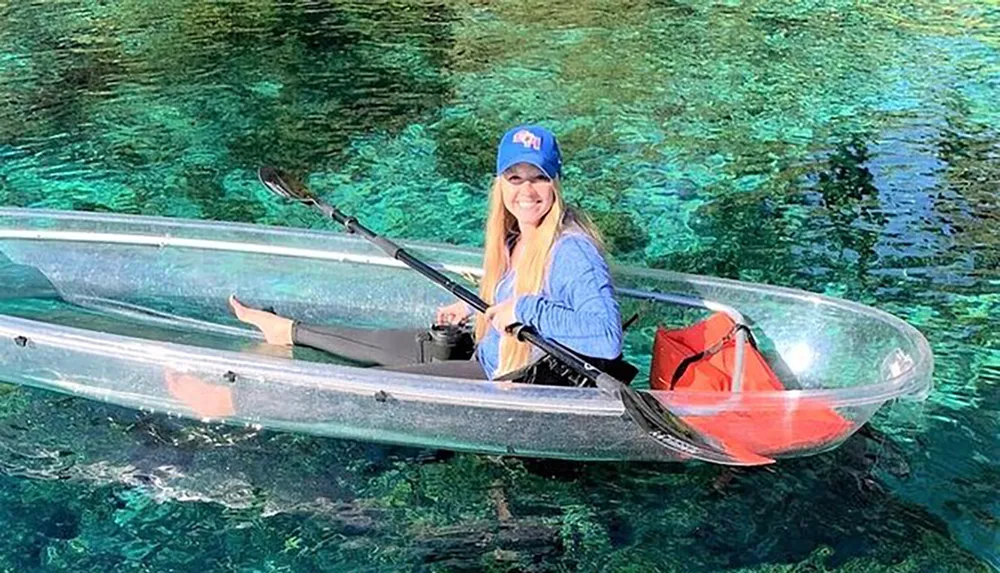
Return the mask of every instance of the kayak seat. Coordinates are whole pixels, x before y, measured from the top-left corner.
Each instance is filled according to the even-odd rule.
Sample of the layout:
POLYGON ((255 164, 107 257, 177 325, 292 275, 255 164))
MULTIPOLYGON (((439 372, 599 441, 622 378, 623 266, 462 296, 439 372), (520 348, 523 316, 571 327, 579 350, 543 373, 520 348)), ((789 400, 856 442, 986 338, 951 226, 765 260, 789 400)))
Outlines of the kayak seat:
POLYGON ((726 314, 719 312, 704 320, 682 329, 668 330, 661 325, 656 331, 650 377, 650 388, 657 390, 717 391, 732 391, 732 379, 735 367, 736 343, 736 332, 744 330, 750 343, 745 347, 744 358, 743 391, 783 390, 784 386, 758 350, 753 336, 745 325, 738 325, 726 314))
POLYGON ((752 399, 755 392, 784 391, 785 387, 758 349, 746 326, 738 325, 724 313, 715 313, 707 319, 685 328, 670 330, 660 326, 655 336, 650 379, 650 389, 673 391, 672 404, 678 407, 718 408, 715 413, 685 416, 685 421, 693 427, 719 441, 730 452, 752 452, 765 455, 780 455, 809 450, 821 445, 833 444, 851 435, 854 425, 825 400, 817 398, 759 401, 752 399), (745 345, 742 392, 733 392, 732 381, 735 366, 736 334, 741 329, 746 329, 749 344, 745 345))

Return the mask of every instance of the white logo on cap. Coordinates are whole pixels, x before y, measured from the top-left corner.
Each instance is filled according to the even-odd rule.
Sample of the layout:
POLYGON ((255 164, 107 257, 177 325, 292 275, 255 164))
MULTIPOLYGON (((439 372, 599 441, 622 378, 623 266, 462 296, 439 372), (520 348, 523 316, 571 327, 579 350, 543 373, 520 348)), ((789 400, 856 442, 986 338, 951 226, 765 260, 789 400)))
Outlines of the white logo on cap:
POLYGON ((529 148, 538 151, 541 147, 541 138, 537 136, 529 130, 521 130, 513 135, 512 141, 515 143, 521 143, 525 148, 529 148))

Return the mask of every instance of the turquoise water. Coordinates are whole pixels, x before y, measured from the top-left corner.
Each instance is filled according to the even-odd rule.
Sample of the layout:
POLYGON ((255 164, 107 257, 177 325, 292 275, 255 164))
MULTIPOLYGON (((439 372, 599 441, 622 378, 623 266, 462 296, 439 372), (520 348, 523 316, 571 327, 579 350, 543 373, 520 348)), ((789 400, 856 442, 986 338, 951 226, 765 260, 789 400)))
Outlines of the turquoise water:
POLYGON ((568 198, 596 216, 617 261, 805 288, 873 305, 908 320, 930 339, 936 358, 935 390, 923 407, 897 406, 879 412, 870 431, 829 454, 752 472, 696 465, 592 464, 586 466, 410 450, 184 422, 10 386, 0 386, 0 518, 8 528, 0 543, 0 571, 283 571, 392 570, 974 571, 1000 568, 1000 336, 991 328, 1000 314, 1000 111, 1000 9, 975 2, 690 2, 342 2, 253 0, 209 4, 192 0, 0 2, 0 205, 100 210, 311 227, 328 226, 313 213, 276 202, 254 180, 255 167, 268 162, 299 173, 372 228, 391 236, 478 245, 495 139, 511 123, 542 120, 559 134, 565 154, 568 198))

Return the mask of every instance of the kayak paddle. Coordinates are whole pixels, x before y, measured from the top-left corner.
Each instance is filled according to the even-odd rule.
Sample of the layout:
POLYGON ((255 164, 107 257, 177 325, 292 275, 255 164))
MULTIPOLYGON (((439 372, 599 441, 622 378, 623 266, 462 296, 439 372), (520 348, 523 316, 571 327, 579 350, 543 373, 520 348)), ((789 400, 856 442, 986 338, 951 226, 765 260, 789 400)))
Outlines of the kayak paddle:
MULTIPOLYGON (((526 325, 516 325, 513 332, 518 339, 532 344, 555 358, 596 385, 602 391, 620 398, 627 413, 653 440, 670 449, 690 457, 714 463, 729 465, 759 465, 771 463, 775 460, 747 451, 731 452, 724 449, 664 407, 653 395, 637 391, 594 366, 564 345, 541 336, 534 328, 526 325)), ((411 255, 399 246, 361 225, 356 218, 344 215, 335 207, 321 200, 302 184, 273 167, 265 166, 258 169, 258 176, 262 184, 276 195, 297 201, 317 209, 325 215, 343 225, 348 232, 360 235, 380 248, 393 258, 405 264, 445 289, 481 313, 487 311, 488 305, 474 293, 411 255)))

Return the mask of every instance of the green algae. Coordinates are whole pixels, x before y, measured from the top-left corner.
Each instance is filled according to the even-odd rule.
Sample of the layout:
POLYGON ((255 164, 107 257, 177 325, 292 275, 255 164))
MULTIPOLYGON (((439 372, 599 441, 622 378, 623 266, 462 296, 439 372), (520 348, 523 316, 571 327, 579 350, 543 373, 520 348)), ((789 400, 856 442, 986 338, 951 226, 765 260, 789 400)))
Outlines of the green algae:
MULTIPOLYGON (((161 535, 177 524, 223 532, 232 527, 268 537, 261 547, 275 549, 273 535, 300 536, 303 550, 320 541, 315 536, 326 527, 353 539, 352 547, 379 545, 386 563, 402 564, 428 552, 439 535, 457 528, 545 527, 533 535, 554 558, 568 559, 587 570, 617 559, 618 550, 650 562, 687 554, 717 565, 735 555, 725 544, 741 544, 747 533, 738 528, 761 527, 761 522, 738 518, 744 512, 772 512, 773 526, 766 529, 776 556, 795 549, 780 542, 783 523, 808 523, 804 516, 822 506, 826 519, 801 532, 835 541, 847 531, 861 532, 841 541, 849 547, 861 540, 884 540, 883 527, 896 528, 899 519, 878 518, 880 513, 921 514, 917 527, 932 527, 929 534, 941 536, 944 528, 931 517, 882 493, 869 472, 878 468, 901 473, 885 461, 869 469, 869 453, 886 456, 885 445, 860 439, 827 458, 784 464, 779 472, 734 472, 716 468, 618 464, 573 464, 372 448, 365 445, 175 421, 75 399, 54 399, 41 395, 2 421, 5 435, 18 425, 16 440, 6 440, 6 453, 15 448, 21 460, 34 459, 38 475, 59 478, 35 494, 13 493, 29 507, 37 495, 54 502, 73 498, 80 487, 115 493, 93 523, 116 524, 93 532, 117 539, 106 558, 157 542, 169 547, 191 543, 214 555, 222 550, 210 536, 175 543, 161 535), (72 464, 55 464, 40 452, 62 450, 72 464), (305 535, 299 529, 305 516, 320 529, 305 535), (860 510, 870 519, 856 521, 860 510), (564 551, 575 543, 582 551, 564 551), (589 551, 595 545, 611 551, 589 551)), ((104 504, 84 495, 74 511, 87 514, 104 504)), ((462 537, 448 547, 467 556, 477 545, 462 537)), ((505 551, 521 550, 529 562, 534 554, 510 539, 505 551)), ((892 535, 907 538, 912 534, 904 529, 892 535)), ((31 488, 33 482, 18 482, 17 488, 31 488)), ((236 543, 251 541, 238 532, 236 543)), ((892 542, 892 552, 908 551, 892 542)))
MULTIPOLYGON (((10 529, 1 553, 13 569, 30 570, 39 564, 46 570, 124 570, 163 569, 321 571, 334 566, 382 571, 415 566, 429 570, 634 570, 645 565, 657 570, 683 569, 765 571, 806 570, 855 571, 861 568, 919 570, 941 559, 959 570, 987 570, 950 541, 941 523, 918 508, 895 500, 870 480, 868 454, 884 446, 860 439, 822 460, 786 463, 776 473, 642 464, 566 464, 465 455, 426 456, 404 450, 385 458, 366 456, 362 446, 344 444, 331 451, 325 441, 263 433, 227 444, 215 433, 215 445, 237 474, 253 462, 253 450, 264 447, 267 456, 290 456, 306 484, 310 478, 302 463, 312 456, 316 476, 342 474, 342 493, 321 502, 304 490, 276 506, 280 483, 264 472, 253 483, 253 502, 243 505, 197 499, 187 490, 188 502, 156 494, 175 485, 168 480, 129 487, 77 479, 36 482, 4 479, 2 512, 10 529), (805 517, 822 506, 825 519, 814 524, 805 517), (798 528, 794 544, 782 533, 795 524, 798 528)), ((172 421, 145 420, 143 433, 159 427, 156 450, 203 450, 168 438, 192 431, 196 425, 171 430, 172 421)), ((109 416, 123 422, 135 414, 74 399, 62 414, 82 419, 109 416)), ((195 466, 177 463, 175 482, 195 466)), ((122 437, 117 445, 128 445, 131 439, 122 437)))

